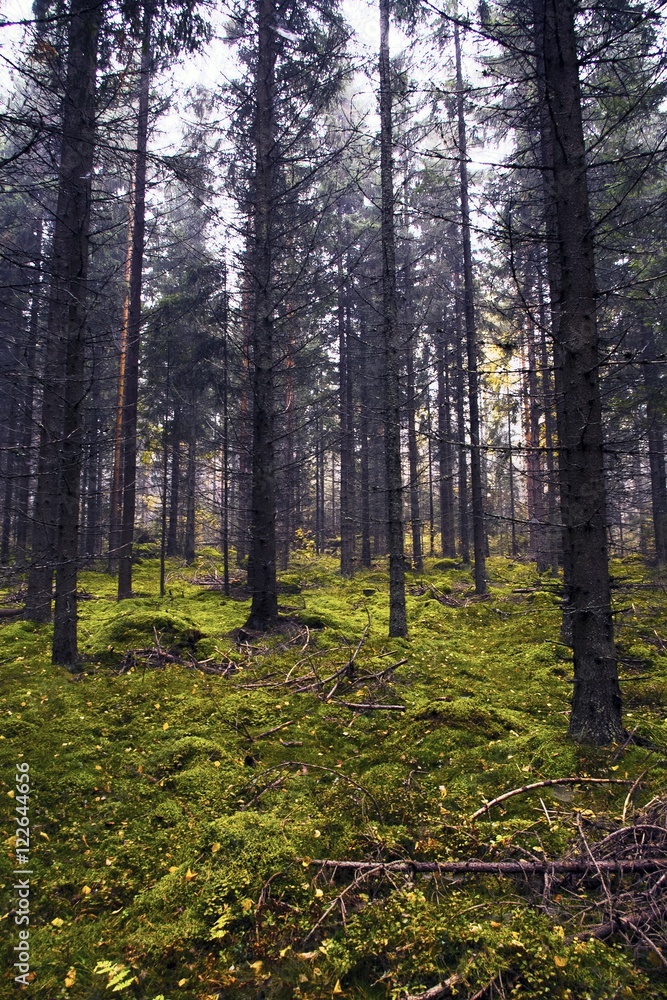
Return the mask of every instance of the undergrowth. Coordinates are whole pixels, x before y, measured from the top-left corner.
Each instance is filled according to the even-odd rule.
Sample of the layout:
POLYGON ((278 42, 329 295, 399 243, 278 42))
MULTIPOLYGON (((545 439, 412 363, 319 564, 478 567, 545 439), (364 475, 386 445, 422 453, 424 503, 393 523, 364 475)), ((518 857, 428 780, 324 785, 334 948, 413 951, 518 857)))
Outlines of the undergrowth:
POLYGON ((156 560, 146 559, 135 569, 136 598, 117 606, 114 580, 100 572, 83 574, 79 622, 84 671, 76 676, 49 664, 50 629, 15 620, 0 629, 2 732, 0 738, 4 915, 2 996, 13 996, 13 790, 16 762, 29 762, 32 784, 31 997, 88 1000, 113 996, 197 1000, 208 998, 397 998, 459 973, 453 995, 468 997, 493 980, 511 996, 581 1000, 667 996, 664 970, 653 951, 574 937, 600 885, 574 882, 543 898, 530 882, 494 876, 361 878, 324 874, 310 859, 425 860, 562 857, 584 830, 593 841, 620 823, 622 813, 665 793, 667 657, 663 635, 667 600, 648 569, 634 557, 614 564, 618 636, 627 724, 645 743, 601 750, 576 746, 566 736, 572 669, 569 650, 560 644, 558 583, 520 562, 490 559, 491 598, 475 600, 469 571, 432 559, 423 574, 408 574, 409 640, 389 640, 386 574, 381 566, 343 582, 332 559, 301 560, 282 576, 281 598, 290 622, 279 634, 238 643, 236 631, 248 616, 248 602, 199 585, 221 569, 210 549, 193 570, 171 564, 165 599, 158 600, 156 560), (515 797, 471 823, 471 813, 501 792, 543 778, 590 776, 635 780, 643 776, 627 803, 628 784, 547 788, 515 797), (354 665, 328 700, 321 681, 354 658, 354 665), (361 712, 341 702, 405 706, 361 712), (146 659, 140 652, 157 646, 164 659, 146 659), (382 675, 364 686, 356 672, 382 675), (302 692, 292 678, 310 677, 302 692))

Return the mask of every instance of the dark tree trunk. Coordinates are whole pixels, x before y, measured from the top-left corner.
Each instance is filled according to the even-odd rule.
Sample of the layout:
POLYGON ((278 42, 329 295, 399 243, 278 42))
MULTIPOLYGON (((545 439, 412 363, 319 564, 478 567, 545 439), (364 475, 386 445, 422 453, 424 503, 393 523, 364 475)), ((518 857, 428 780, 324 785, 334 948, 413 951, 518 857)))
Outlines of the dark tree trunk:
POLYGON ((92 7, 83 0, 73 0, 70 12, 66 87, 57 215, 55 223, 53 265, 56 275, 53 317, 55 328, 64 346, 63 420, 60 459, 56 586, 52 658, 54 663, 74 667, 77 659, 77 581, 82 450, 82 415, 86 392, 84 381, 86 326, 86 306, 92 176, 94 161, 96 80, 98 35, 101 21, 101 5, 92 7))
POLYGON ((117 398, 114 425, 114 445, 110 492, 109 537, 109 572, 114 573, 117 567, 120 543, 123 497, 123 445, 124 423, 124 404, 126 393, 126 375, 129 329, 129 303, 132 269, 133 234, 135 209, 135 180, 134 175, 131 180, 128 196, 128 221, 125 266, 125 284, 121 323, 121 330, 118 366, 117 398))
POLYGON ((512 413, 511 398, 508 390, 507 407, 507 426, 509 491, 510 515, 511 547, 511 554, 513 558, 517 557, 519 553, 516 526, 516 509, 515 476, 513 448, 512 433, 512 413))
POLYGON ((572 0, 547 0, 541 43, 544 56, 544 80, 548 105, 560 270, 558 343, 563 364, 563 411, 561 447, 565 453, 564 512, 566 544, 571 562, 569 612, 571 616, 575 674, 570 733, 574 739, 603 745, 622 736, 621 701, 614 644, 609 582, 601 404, 598 373, 600 360, 596 318, 594 245, 589 205, 575 29, 575 12, 572 0))
POLYGON ((558 490, 561 518, 560 547, 562 551, 563 577, 563 612, 561 630, 561 640, 568 645, 572 645, 572 620, 569 610, 569 602, 572 561, 566 524, 568 519, 566 508, 568 500, 567 477, 567 454, 565 448, 560 446, 565 438, 565 424, 563 378, 564 365, 561 341, 559 335, 560 317, 561 261, 556 203, 556 190, 553 166, 554 155, 553 146, 555 138, 547 92, 545 65, 545 54, 543 42, 545 30, 545 0, 534 0, 533 6, 534 18, 536 61, 536 78, 539 108, 540 151, 547 259, 547 272, 549 289, 551 334, 553 343, 553 361, 554 397, 556 413, 556 428, 559 445, 558 454, 558 490))
POLYGON ((475 315, 468 187, 467 144, 464 108, 464 91, 461 61, 461 53, 458 22, 454 29, 457 84, 458 148, 460 172, 461 223, 463 247, 464 303, 468 372, 468 387, 471 454, 471 489, 473 525, 474 571, 476 593, 481 595, 487 592, 485 557, 486 549, 482 480, 477 349, 477 337, 475 315))
POLYGON ((406 344, 407 394, 408 450, 410 482, 410 504, 413 568, 420 573, 423 568, 422 525, 420 513, 419 492, 419 456, 416 421, 416 394, 413 345, 411 336, 406 344))
POLYGON ((391 73, 389 50, 389 0, 380 0, 380 61, 381 179, 381 218, 385 413, 384 425, 388 515, 387 524, 389 555, 389 636, 406 636, 408 632, 405 601, 405 581, 402 474, 401 466, 400 413, 400 352, 396 288, 393 171, 392 108, 391 73))
POLYGON ((230 539, 229 524, 230 499, 229 440, 229 347, 228 343, 229 329, 229 316, 227 282, 227 269, 225 264, 224 276, 223 307, 223 316, 222 331, 223 335, 222 354, 222 476, 221 544, 223 557, 223 570, 224 592, 227 597, 230 593, 229 556, 229 543, 230 539))
POLYGON ((554 401, 547 338, 546 314, 541 270, 538 261, 538 287, 540 330, 540 358, 542 370, 541 383, 543 404, 545 417, 545 455, 547 495, 546 500, 546 543, 547 559, 553 575, 557 575, 559 560, 559 533, 557 528, 558 514, 558 487, 554 457, 554 449, 556 442, 556 429, 554 413, 554 401))
POLYGON ((193 391, 190 401, 190 424, 188 436, 188 456, 186 474, 186 515, 184 545, 184 556, 187 565, 191 565, 195 558, 196 520, 196 462, 197 440, 196 407, 193 391))
POLYGON ((252 258, 252 244, 251 240, 252 220, 249 219, 247 224, 245 257, 246 261, 243 277, 242 324, 243 332, 238 442, 239 458, 237 485, 237 498, 236 549, 238 566, 244 567, 248 560, 248 587, 251 583, 249 559, 249 526, 250 498, 252 483, 252 422, 250 356, 253 322, 253 291, 251 278, 252 258))
POLYGON ((101 386, 99 377, 94 372, 91 396, 91 405, 87 413, 88 433, 88 441, 86 471, 86 518, 85 539, 83 550, 87 557, 92 558, 98 554, 100 537, 100 505, 101 493, 102 449, 100 445, 100 430, 101 386))
POLYGON ((171 471, 169 495, 169 519, 166 543, 166 556, 174 556, 179 554, 179 523, 180 491, 180 439, 181 435, 180 424, 180 413, 175 410, 172 420, 171 435, 171 471))
POLYGON ((452 430, 449 385, 449 356, 446 332, 444 327, 437 331, 436 348, 438 427, 439 494, 440 504, 441 548, 443 557, 454 558, 456 554, 455 519, 453 480, 452 430))
POLYGON ((340 558, 340 571, 343 578, 352 578, 354 571, 355 524, 354 511, 354 435, 352 405, 352 386, 351 367, 349 290, 347 282, 343 280, 343 268, 341 262, 338 273, 339 282, 338 301, 339 368, 340 469, 340 533, 341 537, 340 558))
POLYGON ((660 410, 660 404, 663 398, 658 374, 656 358, 657 354, 654 333, 650 327, 644 326, 642 330, 642 346, 643 378, 646 391, 646 409, 653 525, 655 552, 658 565, 667 564, 667 482, 665 468, 664 430, 660 410))
POLYGON ((137 454, 137 421, 141 319, 141 301, 145 228, 145 206, 148 124, 151 68, 151 12, 148 4, 144 9, 143 17, 135 177, 134 206, 132 230, 132 252, 129 289, 127 350, 122 411, 122 449, 123 459, 121 524, 118 557, 118 601, 132 596, 132 550, 136 501, 137 454))
POLYGON ((276 173, 275 148, 275 76, 276 52, 274 43, 276 12, 273 0, 258 0, 258 47, 256 73, 256 109, 253 140, 255 153, 253 250, 252 264, 254 319, 252 333, 253 438, 251 522, 252 605, 246 627, 263 633, 278 623, 276 564, 276 530, 274 414, 274 371, 273 342, 274 330, 273 271, 276 173))
POLYGON ((465 399, 465 379, 462 334, 460 316, 460 300, 457 288, 456 309, 456 400, 457 422, 458 452, 458 495, 459 517, 460 552, 462 561, 467 564, 470 560, 470 544, 467 465, 466 452, 465 399))
POLYGON ((19 455, 19 475, 16 500, 16 561, 21 564, 26 563, 29 536, 31 489, 33 471, 32 450, 34 424, 36 347, 38 339, 41 296, 42 246, 43 236, 43 221, 40 216, 36 225, 33 266, 34 274, 32 287, 28 336, 24 357, 25 385, 21 409, 21 425, 19 455))

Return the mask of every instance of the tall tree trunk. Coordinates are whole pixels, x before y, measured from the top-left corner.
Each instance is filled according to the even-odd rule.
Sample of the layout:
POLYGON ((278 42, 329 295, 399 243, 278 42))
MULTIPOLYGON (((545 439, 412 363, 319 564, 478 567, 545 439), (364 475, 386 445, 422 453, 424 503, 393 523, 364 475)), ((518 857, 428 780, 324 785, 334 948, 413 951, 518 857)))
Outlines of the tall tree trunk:
POLYGON ((554 457, 554 450, 556 442, 556 434, 554 398, 547 342, 546 312, 541 267, 538 259, 537 267, 540 328, 540 361, 542 370, 541 385, 545 419, 545 456, 547 493, 546 502, 546 543, 547 557, 553 576, 557 575, 559 562, 559 533, 556 526, 558 519, 558 487, 554 457))
POLYGON ((385 414, 385 455, 388 511, 387 526, 389 553, 389 636, 406 636, 408 632, 405 601, 405 576, 400 424, 400 352, 396 287, 393 171, 392 106, 391 72, 389 50, 389 0, 380 0, 380 60, 381 190, 381 232, 382 254, 385 414))
POLYGON ((507 426, 509 490, 511 545, 511 556, 514 558, 518 556, 519 550, 517 536, 515 480, 515 476, 512 435, 512 412, 511 397, 508 390, 507 407, 507 426))
MULTIPOLYGON (((551 334, 553 345, 553 372, 557 438, 560 445, 565 440, 565 420, 563 382, 564 364, 559 333, 560 319, 561 260, 556 203, 555 173, 553 169, 554 153, 554 132, 550 116, 550 105, 548 99, 545 66, 544 38, 546 9, 544 0, 533 0, 536 65, 536 78, 539 112, 539 146, 546 242, 547 272, 549 294, 551 334)), ((572 642, 572 619, 570 613, 570 587, 572 568, 572 558, 566 524, 568 519, 566 509, 568 500, 567 477, 567 454, 564 447, 558 447, 558 490, 561 518, 560 546, 562 550, 563 578, 563 611, 561 627, 561 640, 570 646, 572 642)))
MULTIPOLYGON (((249 526, 250 498, 252 483, 252 422, 250 356, 253 324, 253 292, 251 276, 253 251, 251 238, 253 223, 250 216, 247 221, 245 258, 246 262, 242 279, 243 284, 242 305, 242 329, 243 333, 240 398, 239 405, 239 430, 238 434, 239 448, 237 487, 238 503, 236 539, 237 565, 243 567, 248 559, 248 570, 250 575, 249 554, 249 526)), ((248 575, 248 587, 252 583, 248 575)))
POLYGON ((84 382, 90 211, 95 137, 95 104, 98 37, 101 20, 101 5, 91 7, 85 0, 72 0, 68 38, 67 76, 63 118, 63 131, 57 215, 55 222, 53 264, 56 274, 53 316, 55 328, 64 345, 64 369, 62 441, 60 454, 59 497, 55 606, 52 657, 54 663, 74 667, 77 659, 77 581, 81 466, 82 462, 82 416, 86 390, 84 382))
POLYGON ((222 415, 223 419, 222 434, 222 483, 221 540, 223 559, 223 578, 224 592, 227 597, 230 593, 229 548, 230 537, 229 524, 230 500, 230 477, 229 460, 230 456, 229 439, 229 346, 228 342, 229 328, 229 310, 227 286, 227 268, 225 263, 224 270, 223 307, 223 316, 222 331, 223 335, 222 354, 222 415))
POLYGON ((646 409, 653 526, 656 561, 661 566, 667 563, 667 483, 665 465, 664 428, 660 412, 662 392, 656 364, 657 351, 653 329, 645 324, 642 329, 642 365, 644 385, 646 390, 646 409))
POLYGON ((406 344, 407 398, 408 447, 410 482, 410 506, 413 567, 416 571, 421 572, 423 568, 422 525, 420 513, 419 492, 419 453, 416 422, 416 394, 413 345, 411 336, 406 344))
POLYGON ((340 558, 340 570, 343 578, 352 578, 354 570, 355 522, 354 514, 354 436, 352 406, 351 351, 350 338, 351 330, 348 280, 343 280, 343 267, 340 261, 338 271, 339 288, 338 293, 339 374, 340 467, 340 533, 341 537, 340 558))
POLYGON ((455 518, 453 481, 452 429, 449 389, 449 356, 446 330, 444 326, 437 331, 436 350, 438 425, 439 498, 440 502, 441 549, 443 557, 454 558, 456 554, 455 518))
POLYGON ((458 496, 459 518, 460 553, 462 561, 467 564, 470 560, 469 506, 468 499, 468 484, 466 450, 465 401, 465 379, 461 322, 460 298, 458 286, 457 288, 455 312, 456 318, 456 404, 458 448, 458 496))
POLYGON ((122 451, 123 455, 122 504, 118 566, 118 601, 132 596, 132 550, 136 502, 137 455, 137 410, 138 406, 142 276, 145 235, 145 206, 148 124, 151 69, 151 8, 147 1, 143 14, 135 179, 134 207, 132 230, 132 254, 130 274, 127 347, 122 414, 122 451))
POLYGON ((358 395, 359 417, 359 446, 360 450, 359 471, 359 498, 361 547, 360 560, 363 568, 371 568, 371 513, 370 480, 369 407, 370 378, 369 373, 369 350, 365 315, 361 306, 360 315, 360 325, 358 345, 358 395))
POLYGON ((479 387, 477 353, 477 339, 475 315, 468 186, 467 143, 464 107, 464 89, 462 71, 459 26, 455 23, 454 32, 457 87, 458 145, 460 180, 461 225, 463 248, 464 295, 464 308, 468 369, 468 385, 471 455, 471 491, 473 523, 474 575, 476 593, 481 595, 487 592, 485 556, 486 549, 480 440, 479 387))
POLYGON ((548 105, 560 269, 560 285, 558 338, 563 364, 563 434, 560 443, 565 453, 565 535, 571 561, 570 600, 574 662, 574 690, 569 730, 573 739, 603 745, 622 736, 621 701, 613 634, 608 563, 602 421, 599 382, 599 347, 596 323, 595 270, 592 222, 590 217, 575 30, 575 9, 571 0, 546 0, 541 44, 544 56, 544 80, 548 105))
POLYGON ((26 563, 30 522, 29 512, 32 492, 31 483, 33 474, 32 451, 34 424, 35 390, 36 375, 35 371, 41 300, 42 247, 43 235, 43 218, 40 216, 36 224, 33 264, 34 272, 32 286, 28 335, 24 356, 25 383, 20 414, 21 426, 19 440, 19 460, 16 505, 16 561, 21 564, 26 563))
POLYGON ((196 520, 196 467, 197 433, 195 394, 192 390, 190 401, 190 424, 188 432, 188 456, 186 474, 186 517, 184 543, 184 556, 187 565, 191 565, 195 558, 196 520))
POLYGON ((275 148, 275 68, 276 64, 275 33, 276 13, 274 0, 258 0, 258 46, 256 72, 256 110, 254 126, 255 192, 253 238, 253 291, 254 319, 252 333, 253 359, 253 438, 251 523, 252 605, 246 628, 260 632, 268 630, 278 623, 276 564, 276 514, 275 485, 273 315, 273 255, 276 175, 275 148))
POLYGON ((133 174, 130 183, 128 197, 128 222, 125 261, 125 282, 121 321, 121 328, 118 365, 117 397, 114 425, 114 444, 110 491, 109 534, 109 572, 113 573, 117 569, 120 542, 123 496, 123 456, 124 404, 126 392, 126 376, 129 330, 129 305, 132 269, 133 236, 135 207, 135 178, 133 174))
POLYGON ((172 419, 171 434, 171 470, 169 496, 169 518, 166 543, 166 556, 176 556, 179 552, 179 534, 180 480, 180 449, 181 427, 180 413, 175 407, 172 419))

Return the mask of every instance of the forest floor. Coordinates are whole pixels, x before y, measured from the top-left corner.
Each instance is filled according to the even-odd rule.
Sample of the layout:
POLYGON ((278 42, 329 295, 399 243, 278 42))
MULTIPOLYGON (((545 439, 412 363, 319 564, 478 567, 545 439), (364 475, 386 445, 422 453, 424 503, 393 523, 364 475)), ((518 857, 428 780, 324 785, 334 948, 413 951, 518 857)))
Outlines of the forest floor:
POLYGON ((614 591, 626 726, 640 741, 603 749, 577 747, 566 737, 572 666, 569 650, 559 643, 559 583, 529 565, 493 557, 489 562, 491 597, 475 599, 470 573, 450 560, 429 560, 423 574, 408 573, 409 640, 387 639, 387 575, 381 567, 341 581, 334 559, 300 556, 281 578, 286 625, 279 634, 238 640, 249 607, 241 590, 227 599, 220 591, 221 557, 206 549, 191 568, 170 563, 165 599, 157 599, 158 561, 148 557, 135 567, 135 600, 115 604, 115 580, 101 572, 81 575, 80 633, 85 668, 77 676, 49 664, 50 629, 15 619, 0 627, 1 696, 0 774, 3 898, 0 997, 14 996, 14 809, 16 764, 30 766, 30 997, 87 1000, 115 995, 153 1000, 403 998, 448 980, 439 996, 549 998, 568 1000, 667 997, 664 872, 603 873, 600 860, 665 856, 667 828, 667 585, 636 556, 613 563, 614 591), (467 860, 526 862, 520 874, 418 871, 378 865, 404 859, 420 862, 467 860), (520 793, 473 819, 472 815, 494 796, 545 778, 604 778, 607 782, 554 785, 520 793), (582 861, 586 872, 541 874, 543 858, 582 861), (359 872, 322 867, 317 859, 357 859, 377 864, 359 872))

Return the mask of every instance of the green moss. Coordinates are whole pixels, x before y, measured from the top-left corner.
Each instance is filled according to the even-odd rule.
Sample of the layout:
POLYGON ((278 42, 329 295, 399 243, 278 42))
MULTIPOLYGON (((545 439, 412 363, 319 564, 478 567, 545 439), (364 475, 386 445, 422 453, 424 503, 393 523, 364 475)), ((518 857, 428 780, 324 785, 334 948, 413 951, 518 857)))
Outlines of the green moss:
MULTIPOLYGON (((232 634, 247 618, 248 603, 201 588, 196 576, 221 570, 221 556, 213 549, 199 553, 194 567, 169 562, 166 597, 158 600, 158 562, 149 558, 135 569, 135 589, 147 597, 117 604, 114 579, 103 573, 85 573, 81 584, 94 598, 80 603, 80 634, 90 669, 78 679, 50 664, 50 629, 16 621, 0 626, 3 684, 0 795, 7 804, 17 760, 29 761, 36 791, 31 799, 34 996, 79 1000, 115 995, 109 984, 117 975, 127 998, 330 1000, 337 984, 349 1000, 395 1000, 457 971, 465 978, 461 996, 473 995, 501 971, 508 996, 516 973, 524 1000, 667 996, 664 980, 648 960, 610 943, 568 944, 559 918, 544 913, 522 883, 497 879, 461 879, 436 885, 431 876, 363 882, 344 896, 345 926, 337 896, 349 884, 341 872, 330 879, 308 865, 307 858, 492 857, 540 849, 555 858, 572 849, 579 834, 574 813, 592 812, 602 827, 619 821, 628 786, 582 786, 542 790, 549 823, 536 794, 519 795, 471 824, 468 817, 487 799, 532 780, 581 774, 643 778, 634 796, 638 805, 665 791, 666 756, 635 747, 595 750, 570 743, 566 728, 572 666, 569 650, 559 645, 559 612, 554 584, 528 564, 490 558, 491 598, 472 602, 471 573, 444 560, 427 560, 425 573, 409 578, 410 639, 388 640, 388 589, 384 565, 343 581, 335 558, 301 553, 282 578, 301 605, 293 627, 237 647, 232 634), (234 669, 222 677, 174 664, 120 675, 111 669, 127 649, 154 646, 156 628, 161 644, 234 669), (375 681, 353 684, 343 676, 328 703, 317 690, 294 691, 283 679, 316 671, 322 682, 344 666, 367 628, 353 679, 405 662, 375 681), (405 711, 354 712, 344 701, 405 705, 405 711), (429 598, 429 585, 455 598, 447 606, 429 598)), ((631 682, 624 685, 630 726, 660 745, 667 745, 667 659, 659 645, 666 605, 661 591, 637 590, 628 611, 627 591, 619 590, 617 627, 631 682)), ((8 890, 13 880, 12 826, 4 821, 0 879, 8 890)), ((633 560, 613 567, 617 578, 638 582, 650 578, 642 562, 633 560)), ((4 970, 11 969, 12 932, 0 943, 4 970)), ((601 897, 591 885, 580 908, 601 897)), ((14 992, 6 970, 0 996, 14 992)))
POLYGON ((161 647, 167 650, 189 649, 193 650, 202 634, 192 619, 157 608, 148 610, 137 606, 138 602, 127 602, 111 620, 107 620, 88 637, 83 648, 92 655, 123 652, 129 649, 152 648, 156 643, 156 635, 161 647))

